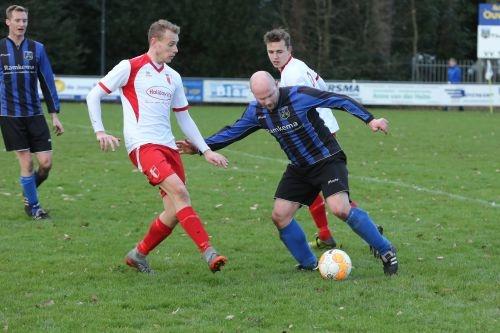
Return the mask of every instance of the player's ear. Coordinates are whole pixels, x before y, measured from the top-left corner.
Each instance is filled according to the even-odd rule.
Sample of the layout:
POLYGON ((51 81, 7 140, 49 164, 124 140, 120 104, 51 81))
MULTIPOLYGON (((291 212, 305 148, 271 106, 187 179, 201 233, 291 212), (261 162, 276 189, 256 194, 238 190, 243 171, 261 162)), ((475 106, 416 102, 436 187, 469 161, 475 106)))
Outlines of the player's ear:
POLYGON ((155 43, 159 40, 158 39, 157 37, 152 37, 149 42, 149 46, 151 46, 155 44, 157 44, 155 43))

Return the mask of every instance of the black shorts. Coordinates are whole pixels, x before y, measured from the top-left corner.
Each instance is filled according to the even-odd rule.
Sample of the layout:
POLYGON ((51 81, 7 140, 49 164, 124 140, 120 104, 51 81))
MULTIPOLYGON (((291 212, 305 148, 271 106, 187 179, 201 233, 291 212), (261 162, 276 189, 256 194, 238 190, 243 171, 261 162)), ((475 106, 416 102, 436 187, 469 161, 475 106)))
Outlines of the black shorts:
POLYGON ((30 150, 32 153, 48 151, 52 151, 51 139, 50 132, 46 121, 44 115, 37 115, 39 116, 23 117, 12 117, 0 116, 0 126, 6 150, 9 151, 13 151, 30 150))
POLYGON ((341 192, 349 192, 348 181, 348 171, 346 166, 347 162, 346 156, 342 150, 336 154, 311 166, 303 167, 288 165, 282 177, 275 194, 275 198, 278 198, 308 206, 315 200, 320 191, 323 192, 323 196, 326 198, 331 195, 341 192))

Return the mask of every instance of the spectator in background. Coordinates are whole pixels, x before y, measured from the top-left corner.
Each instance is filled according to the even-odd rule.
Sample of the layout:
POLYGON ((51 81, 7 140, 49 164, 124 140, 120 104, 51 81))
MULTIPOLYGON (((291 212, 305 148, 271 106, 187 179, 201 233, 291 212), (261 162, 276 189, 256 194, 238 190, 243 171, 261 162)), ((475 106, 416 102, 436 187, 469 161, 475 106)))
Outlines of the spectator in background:
MULTIPOLYGON (((456 84, 461 83, 462 72, 460 67, 458 66, 455 58, 450 58, 448 62, 447 77, 448 83, 451 84, 456 84)), ((459 106, 459 110, 462 111, 464 110, 463 106, 459 106)), ((443 110, 448 112, 448 108, 446 105, 443 110)))

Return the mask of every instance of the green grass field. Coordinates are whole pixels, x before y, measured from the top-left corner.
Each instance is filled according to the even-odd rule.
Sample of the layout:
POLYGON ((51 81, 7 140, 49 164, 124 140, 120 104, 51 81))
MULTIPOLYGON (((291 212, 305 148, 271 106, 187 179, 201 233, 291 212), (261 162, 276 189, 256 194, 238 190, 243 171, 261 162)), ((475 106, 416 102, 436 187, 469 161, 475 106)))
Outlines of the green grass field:
MULTIPOLYGON (((317 272, 296 272, 295 263, 282 244, 270 219, 274 190, 286 164, 286 157, 272 137, 261 131, 221 151, 232 162, 227 170, 217 169, 197 156, 184 156, 192 202, 212 236, 212 243, 230 259, 222 273, 212 274, 180 227, 150 255, 150 261, 157 274, 152 277, 138 274, 123 263, 124 256, 144 234, 151 221, 162 209, 158 194, 132 166, 123 147, 113 154, 99 151, 84 104, 64 104, 61 117, 67 133, 54 139, 54 165, 50 178, 40 189, 41 201, 54 218, 49 222, 32 221, 24 214, 18 181, 18 166, 13 153, 0 153, 0 330, 7 332, 260 332, 500 332, 500 132, 500 114, 477 111, 455 112, 373 109, 374 114, 390 119, 391 131, 389 135, 374 134, 358 120, 343 112, 336 112, 341 128, 339 139, 348 156, 352 197, 385 229, 387 237, 398 247, 399 275, 393 278, 384 277, 381 262, 369 255, 368 247, 344 223, 329 216, 337 240, 351 257, 354 267, 348 280, 341 282, 322 280, 317 272)), ((193 107, 190 113, 205 136, 238 118, 243 107, 193 107)), ((107 131, 121 136, 121 107, 107 104, 103 112, 107 131)), ((311 241, 315 230, 307 209, 300 209, 298 218, 311 241)))

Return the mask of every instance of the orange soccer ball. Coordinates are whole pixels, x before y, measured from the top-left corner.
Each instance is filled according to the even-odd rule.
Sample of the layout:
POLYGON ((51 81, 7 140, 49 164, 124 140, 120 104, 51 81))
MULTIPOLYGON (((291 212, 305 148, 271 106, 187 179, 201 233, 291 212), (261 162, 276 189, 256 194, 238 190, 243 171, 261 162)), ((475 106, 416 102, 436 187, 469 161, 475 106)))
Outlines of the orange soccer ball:
POLYGON ((350 258, 347 253, 341 250, 337 249, 333 249, 327 251, 323 253, 319 260, 318 269, 321 275, 324 279, 345 280, 349 275, 351 271, 352 267, 352 263, 350 258))

